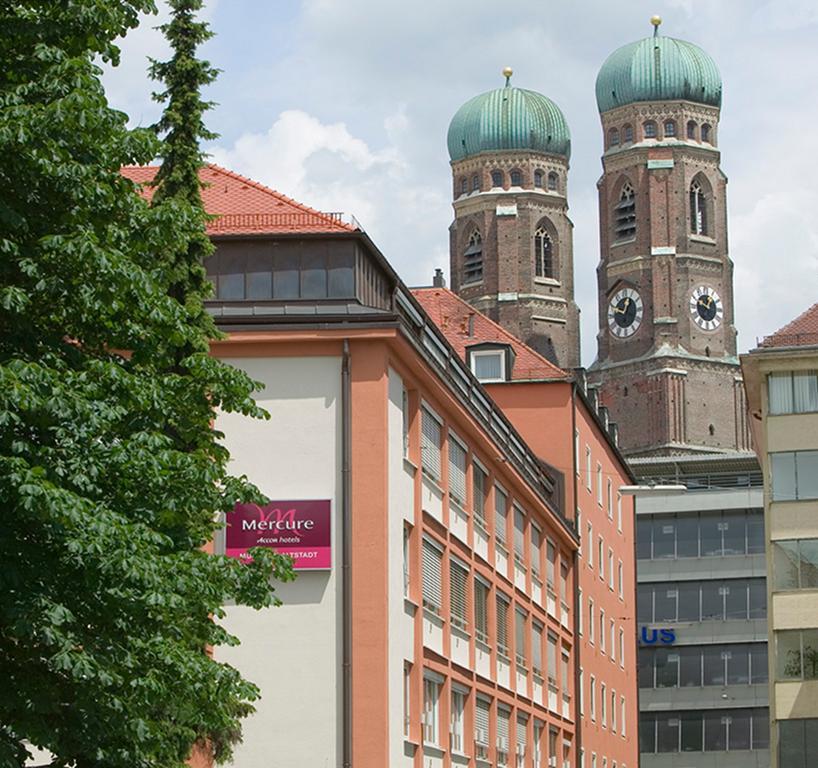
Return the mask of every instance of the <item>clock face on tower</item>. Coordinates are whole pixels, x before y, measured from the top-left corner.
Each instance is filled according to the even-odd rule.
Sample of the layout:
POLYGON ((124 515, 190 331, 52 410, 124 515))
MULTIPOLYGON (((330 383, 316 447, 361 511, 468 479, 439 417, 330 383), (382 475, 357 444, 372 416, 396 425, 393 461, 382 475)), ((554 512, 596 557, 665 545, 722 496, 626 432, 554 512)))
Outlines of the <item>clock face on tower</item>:
POLYGON ((714 289, 702 285, 692 291, 689 303, 690 312, 693 320, 701 329, 711 331, 716 329, 720 326, 723 316, 723 308, 720 297, 714 289))
POLYGON ((629 288, 622 288, 610 300, 608 310, 608 323, 611 334, 619 338, 626 338, 634 334, 640 326, 643 314, 643 306, 641 298, 636 290, 629 288))

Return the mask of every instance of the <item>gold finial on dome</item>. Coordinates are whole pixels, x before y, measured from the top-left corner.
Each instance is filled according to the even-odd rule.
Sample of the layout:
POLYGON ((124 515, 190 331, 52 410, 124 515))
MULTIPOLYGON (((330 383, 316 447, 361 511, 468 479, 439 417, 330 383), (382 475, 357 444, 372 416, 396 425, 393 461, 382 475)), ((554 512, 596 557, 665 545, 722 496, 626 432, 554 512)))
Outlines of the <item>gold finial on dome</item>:
POLYGON ((657 15, 653 15, 650 20, 650 22, 654 27, 654 36, 658 35, 659 26, 661 25, 662 21, 661 16, 657 15))
POLYGON ((502 73, 506 80, 506 86, 510 86, 510 79, 513 73, 513 69, 509 66, 503 67, 502 73))

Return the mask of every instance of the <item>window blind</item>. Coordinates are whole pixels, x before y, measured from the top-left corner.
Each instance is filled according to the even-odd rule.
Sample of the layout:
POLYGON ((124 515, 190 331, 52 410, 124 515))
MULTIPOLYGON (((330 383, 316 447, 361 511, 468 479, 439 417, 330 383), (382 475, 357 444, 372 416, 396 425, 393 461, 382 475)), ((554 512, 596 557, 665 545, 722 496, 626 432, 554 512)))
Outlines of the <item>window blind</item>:
POLYGON ((474 584, 475 620, 475 627, 477 638, 486 644, 488 641, 488 630, 487 607, 489 588, 478 579, 475 579, 474 584))
POLYGON ((504 655, 508 655, 508 616, 509 602, 505 597, 498 593, 496 597, 497 631, 497 643, 498 651, 504 655))
POLYGON ((454 437, 450 432, 449 447, 449 488, 450 496, 462 505, 465 505, 466 495, 466 451, 454 437))
POLYGON ((527 728, 528 722, 526 718, 518 715, 516 723, 516 731, 517 753, 519 755, 524 755, 527 747, 527 728))
POLYGON ((502 708, 498 707, 497 718, 497 745, 499 750, 507 751, 508 747, 509 729, 510 712, 502 708))
POLYGON ((526 666, 525 646, 526 626, 527 617, 525 612, 515 609, 515 652, 518 665, 526 666))
POLYGON ((568 590, 567 586, 568 580, 568 566, 563 562, 561 562, 560 571, 560 593, 561 601, 566 605, 568 605, 567 596, 568 590))
POLYGON ((534 671, 538 674, 542 675, 542 633, 543 627, 535 622, 532 626, 532 664, 534 671))
POLYGON ((516 507, 514 509, 514 547, 515 553, 521 560, 524 556, 524 543, 525 519, 523 511, 516 507))
POLYGON ((440 480, 441 474, 441 425, 437 420, 426 408, 422 408, 421 421, 422 432, 421 437, 421 462, 423 470, 436 480, 440 480))
POLYGON ((423 602, 424 606, 439 614, 442 600, 441 579, 442 553, 425 538, 422 547, 422 570, 423 602))
POLYGON ((476 701, 475 718, 475 743, 487 746, 489 737, 490 702, 484 699, 478 697, 476 701))
POLYGON ((551 542, 547 542, 547 553, 546 576, 546 580, 549 587, 554 591, 555 574, 556 552, 555 546, 551 542))
POLYGON ((473 483, 473 508, 475 521, 485 530, 486 526, 485 511, 486 473, 474 462, 472 463, 473 483))
POLYGON ((542 534, 539 528, 532 524, 531 529, 531 556, 532 570, 534 574, 539 575, 541 570, 541 550, 542 534))
POLYGON ((548 635, 547 664, 547 674, 549 681, 556 683, 557 667, 557 642, 556 637, 549 633, 548 635))
POLYGON ((455 561, 451 559, 450 564, 450 611, 452 623, 463 628, 467 627, 468 611, 467 589, 468 577, 468 572, 455 561))
POLYGON ((496 487, 495 490, 495 536, 498 543, 505 544, 507 533, 507 514, 508 500, 507 496, 500 488, 496 487))

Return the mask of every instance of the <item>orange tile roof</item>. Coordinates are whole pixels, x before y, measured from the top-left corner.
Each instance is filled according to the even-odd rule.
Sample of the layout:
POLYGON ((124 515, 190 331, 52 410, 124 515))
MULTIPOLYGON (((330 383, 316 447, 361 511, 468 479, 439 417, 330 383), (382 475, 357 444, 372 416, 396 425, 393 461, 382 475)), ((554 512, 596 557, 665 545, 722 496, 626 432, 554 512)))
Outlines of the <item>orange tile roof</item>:
MULTIPOLYGON (((207 230, 209 235, 238 234, 253 234, 332 233, 356 231, 356 227, 341 221, 339 215, 319 212, 257 182, 213 164, 207 164, 200 170, 200 177, 203 183, 202 197, 206 212, 219 217, 208 223, 207 230)), ((140 187, 141 195, 150 200, 154 190, 149 185, 158 170, 158 166, 124 166, 121 173, 140 187)))
POLYGON ((465 361, 467 347, 477 344, 490 342, 510 345, 515 353, 515 360, 511 374, 512 381, 565 379, 569 374, 549 361, 485 315, 481 313, 447 288, 412 288, 412 293, 460 356, 465 361))
POLYGON ((765 348, 771 347, 818 346, 818 302, 796 318, 771 335, 764 338, 759 346, 765 348))

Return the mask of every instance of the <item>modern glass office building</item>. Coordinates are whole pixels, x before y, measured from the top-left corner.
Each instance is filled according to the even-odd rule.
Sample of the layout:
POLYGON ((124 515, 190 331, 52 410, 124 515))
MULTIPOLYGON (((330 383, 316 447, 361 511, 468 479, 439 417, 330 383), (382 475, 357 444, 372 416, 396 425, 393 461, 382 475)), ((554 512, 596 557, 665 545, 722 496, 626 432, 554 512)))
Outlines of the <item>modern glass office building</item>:
POLYGON ((635 459, 631 466, 643 484, 685 484, 686 493, 649 492, 636 499, 641 768, 770 768, 769 738, 766 575, 762 477, 754 454, 742 453, 635 459))

